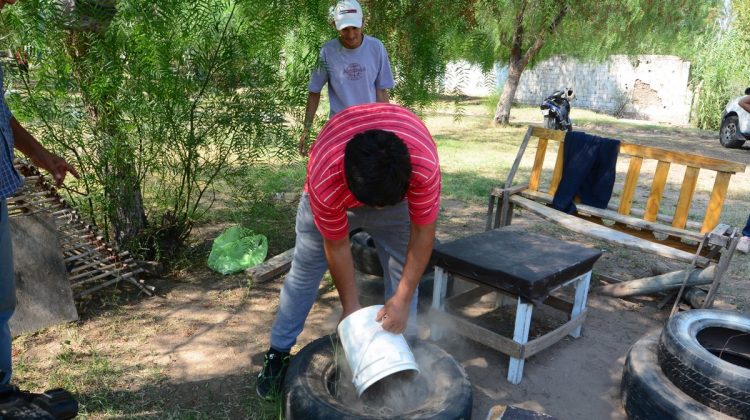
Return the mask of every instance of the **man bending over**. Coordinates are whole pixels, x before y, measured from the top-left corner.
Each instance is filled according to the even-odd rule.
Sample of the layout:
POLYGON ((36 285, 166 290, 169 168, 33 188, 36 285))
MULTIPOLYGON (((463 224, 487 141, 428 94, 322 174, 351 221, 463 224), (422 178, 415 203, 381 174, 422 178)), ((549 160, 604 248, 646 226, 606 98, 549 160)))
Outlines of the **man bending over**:
POLYGON ((343 307, 342 319, 360 308, 349 239, 350 229, 363 228, 373 237, 384 269, 385 303, 375 319, 389 332, 416 335, 417 287, 431 254, 435 233, 435 222, 439 212, 440 172, 436 146, 428 130, 419 118, 406 109, 393 104, 375 103, 350 107, 332 117, 324 127, 310 151, 306 183, 296 216, 296 242, 291 268, 282 288, 279 308, 271 333, 271 345, 265 356, 263 371, 259 375, 256 390, 262 398, 274 398, 280 390, 289 360, 289 353, 304 325, 305 320, 317 296, 318 288, 326 269, 330 270, 343 307))

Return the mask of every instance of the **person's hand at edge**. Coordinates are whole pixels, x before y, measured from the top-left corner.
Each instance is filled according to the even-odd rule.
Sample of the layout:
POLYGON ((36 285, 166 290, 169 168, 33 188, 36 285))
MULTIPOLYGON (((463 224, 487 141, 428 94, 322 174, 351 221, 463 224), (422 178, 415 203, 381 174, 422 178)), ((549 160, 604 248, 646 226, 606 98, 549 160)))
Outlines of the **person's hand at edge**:
POLYGON ((385 303, 376 316, 376 322, 382 322, 381 326, 385 330, 396 334, 400 334, 404 332, 406 328, 409 315, 409 307, 411 299, 405 301, 397 295, 395 295, 385 303))
POLYGON ((31 159, 34 164, 48 171, 52 176, 55 181, 56 186, 58 187, 62 185, 68 172, 76 178, 80 180, 80 176, 76 169, 63 158, 44 149, 40 154, 42 156, 33 157, 31 159))
POLYGON ((303 131, 300 137, 299 142, 298 150, 300 154, 300 155, 304 157, 308 155, 309 148, 308 150, 306 143, 306 142, 309 135, 309 128, 305 127, 307 128, 303 128, 303 131))

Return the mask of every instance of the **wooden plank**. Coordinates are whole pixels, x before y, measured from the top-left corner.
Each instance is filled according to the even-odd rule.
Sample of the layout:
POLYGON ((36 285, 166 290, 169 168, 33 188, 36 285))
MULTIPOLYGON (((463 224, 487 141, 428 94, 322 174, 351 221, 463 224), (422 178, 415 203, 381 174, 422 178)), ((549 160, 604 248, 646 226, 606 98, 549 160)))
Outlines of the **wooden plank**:
POLYGON ((732 227, 729 225, 720 223, 710 232, 708 234, 708 244, 717 246, 719 247, 728 248, 731 233, 729 231, 732 227))
MULTIPOLYGON (((606 242, 626 247, 626 248, 640 251, 690 263, 694 259, 694 254, 653 242, 635 237, 635 236, 620 232, 547 207, 532 200, 517 195, 510 198, 512 202, 535 213, 545 219, 558 224, 570 230, 602 240, 606 242)), ((709 260, 700 256, 697 261, 701 264, 707 264, 709 260)))
MULTIPOLYGON (((588 294, 590 285, 591 275, 591 270, 575 280, 575 296, 574 305, 570 315, 570 319, 574 320, 578 319, 580 315, 586 308, 588 294)), ((581 331, 581 326, 579 326, 573 330, 568 334, 575 338, 580 337, 581 331)))
MULTIPOLYGON (((601 286, 595 289, 596 293, 616 297, 623 297, 649 295, 672 290, 679 289, 685 281, 685 276, 688 275, 688 270, 680 270, 651 277, 624 281, 616 284, 601 286)), ((692 271, 687 280, 686 286, 693 286, 709 284, 713 281, 716 269, 716 265, 712 265, 707 268, 692 271)))
POLYGON ((731 176, 731 174, 726 172, 718 172, 715 181, 714 185, 705 215, 701 229, 701 233, 705 233, 710 231, 718 224, 723 207, 731 176))
POLYGON ((531 173, 529 184, 529 189, 536 191, 539 186, 539 182, 543 168, 544 160, 546 152, 548 141, 546 138, 540 138, 539 140, 534 162, 531 173))
MULTIPOLYGON (((529 303, 525 303, 521 297, 517 297, 517 308, 515 317, 515 321, 513 341, 523 346, 528 342, 528 338, 530 327, 533 305, 529 303)), ((507 378, 510 383, 515 384, 519 384, 522 378, 524 364, 525 360, 522 355, 520 358, 512 357, 510 359, 507 378)))
MULTIPOLYGON (((507 193, 508 196, 512 195, 524 190, 528 189, 528 184, 522 184, 506 189, 498 187, 494 187, 490 192, 486 225, 486 230, 499 227, 501 220, 502 205, 503 201, 502 197, 507 193), (493 213, 495 208, 495 197, 501 197, 498 201, 497 213, 493 217, 493 213)), ((505 221, 510 224, 510 216, 512 216, 512 210, 508 205, 506 206, 508 214, 505 221)))
POLYGON ((511 195, 516 194, 529 188, 529 184, 522 184, 506 189, 501 188, 499 187, 495 187, 491 190, 490 194, 491 196, 500 197, 507 191, 511 195))
POLYGON ((514 178, 524 154, 527 146, 531 137, 532 130, 532 126, 529 126, 523 140, 522 141, 515 159, 510 171, 508 175, 504 186, 507 188, 511 187, 513 182, 514 178))
POLYGON ((455 332, 476 342, 483 344, 511 357, 520 358, 522 354, 522 346, 510 339, 502 336, 488 329, 479 326, 463 318, 440 311, 433 308, 428 315, 433 323, 436 323, 442 327, 447 328, 455 332))
POLYGON ((476 302, 483 296, 489 293, 495 292, 494 290, 488 287, 482 286, 478 286, 467 291, 450 297, 446 299, 446 305, 451 308, 458 308, 467 306, 476 302))
MULTIPOLYGON (((448 274, 442 267, 435 266, 434 270, 433 291, 433 297, 431 307, 431 314, 440 314, 445 313, 446 296, 447 292, 448 274)), ((438 321, 437 317, 430 317, 430 340, 434 341, 441 339, 447 326, 445 324, 438 321)))
MULTIPOLYGON (((492 292, 496 292, 512 298, 514 303, 518 296, 502 289, 488 287, 481 283, 469 278, 457 274, 453 274, 454 277, 471 283, 477 286, 463 293, 447 298, 445 303, 452 308, 468 305, 485 295, 492 292)), ((569 314, 573 308, 573 303, 567 301, 551 295, 546 298, 543 304, 569 314)), ((567 286, 567 282, 559 287, 567 286)))
POLYGON ((631 211, 632 201, 637 186, 643 159, 639 157, 632 157, 630 160, 629 166, 620 200, 618 212, 624 215, 629 215, 631 211))
POLYGON ((726 252, 722 253, 712 282, 707 294, 702 308, 707 309, 712 307, 715 295, 722 279, 726 273, 729 267, 729 265, 736 251, 737 246, 742 235, 740 233, 738 228, 732 231, 732 236, 726 252))
POLYGON ((712 158, 684 152, 674 151, 654 147, 622 142, 620 146, 620 153, 632 156, 638 156, 644 158, 653 159, 665 162, 708 169, 721 172, 740 173, 745 171, 746 165, 742 163, 712 158))
POLYGON ((566 135, 565 131, 549 129, 536 126, 529 126, 532 130, 531 135, 535 137, 548 139, 560 142, 564 141, 566 135))
MULTIPOLYGON (((687 229, 692 230, 699 232, 702 225, 701 223, 689 220, 688 219, 686 226, 687 229)), ((674 221, 672 216, 659 213, 657 216, 657 221, 670 224, 674 221)), ((645 214, 645 210, 635 208, 631 208, 630 214, 637 217, 641 217, 645 214)), ((608 204, 608 209, 612 210, 617 211, 618 209, 617 205, 612 204, 608 204)))
POLYGON ((568 314, 572 311, 573 307, 573 303, 567 301, 554 296, 550 296, 542 303, 551 307, 559 310, 568 314))
POLYGON ((447 290, 448 274, 441 266, 435 266, 434 270, 433 285, 433 293, 432 308, 443 311, 445 307, 447 290))
POLYGON ((561 142, 559 146, 556 160, 549 189, 549 194, 554 196, 557 189, 561 180, 563 171, 563 161, 564 157, 563 148, 563 143, 561 142))
MULTIPOLYGON (((624 215, 609 209, 602 209, 582 204, 577 204, 577 213, 607 219, 630 226, 641 229, 696 241, 702 241, 703 235, 697 232, 676 228, 656 222, 650 222, 630 216, 624 215)), ((552 197, 546 194, 537 192, 524 191, 520 194, 535 201, 551 205, 552 197)))
POLYGON ((652 182, 651 191, 646 206, 646 212, 644 216, 644 220, 653 222, 656 221, 659 210, 661 200, 669 173, 670 163, 665 161, 659 161, 652 182))
POLYGON ((558 342, 577 328, 581 327, 589 311, 585 308, 579 315, 578 317, 566 323, 552 331, 527 343, 523 350, 523 357, 528 358, 545 349, 558 342))
POLYGON ((288 271, 290 269, 294 251, 294 247, 278 255, 277 255, 254 267, 248 268, 245 272, 254 283, 263 283, 273 279, 288 271))
MULTIPOLYGON (((514 178, 524 154, 529 141, 531 137, 532 127, 529 126, 520 147, 510 171, 503 187, 508 188, 512 187, 514 178)), ((503 194, 501 202, 499 205, 498 214, 499 218, 498 222, 501 227, 509 224, 508 216, 509 206, 509 199, 508 194, 503 194)))
POLYGON ((497 196, 493 193, 499 188, 495 187, 490 192, 488 199, 488 207, 486 219, 486 226, 485 230, 487 231, 492 228, 492 222, 494 211, 496 199, 497 196))
POLYGON ((688 166, 685 173, 683 180, 679 198, 677 204, 672 226, 678 228, 684 228, 687 222, 687 218, 694 193, 697 183, 700 168, 696 167, 688 166))

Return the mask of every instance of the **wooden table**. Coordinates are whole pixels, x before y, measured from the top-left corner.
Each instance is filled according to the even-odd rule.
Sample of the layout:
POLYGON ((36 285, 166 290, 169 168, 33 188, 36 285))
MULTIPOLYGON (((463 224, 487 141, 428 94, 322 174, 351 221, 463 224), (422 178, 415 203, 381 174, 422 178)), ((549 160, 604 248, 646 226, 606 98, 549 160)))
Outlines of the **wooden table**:
POLYGON ((517 385, 521 380, 525 359, 548 347, 568 335, 576 338, 580 336, 582 324, 586 315, 586 304, 593 264, 602 254, 598 250, 536 234, 502 228, 484 232, 437 246, 432 255, 435 266, 435 273, 431 319, 431 339, 439 339, 446 328, 497 350, 511 357, 507 381, 517 385), (491 291, 515 298, 516 306, 514 334, 512 340, 448 312, 445 306, 457 307, 491 291), (556 329, 531 341, 528 340, 533 305, 545 304, 570 314, 570 320, 556 329), (466 280, 479 286, 462 294, 445 298, 449 276, 466 280), (551 292, 567 285, 575 286, 575 299, 573 303, 551 296, 551 292))

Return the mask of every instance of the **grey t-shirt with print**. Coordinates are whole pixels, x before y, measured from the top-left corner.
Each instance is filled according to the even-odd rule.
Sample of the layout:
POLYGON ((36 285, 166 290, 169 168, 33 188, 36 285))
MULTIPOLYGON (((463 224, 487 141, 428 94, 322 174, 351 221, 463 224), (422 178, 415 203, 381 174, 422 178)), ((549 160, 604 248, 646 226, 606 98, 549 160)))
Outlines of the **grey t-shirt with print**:
POLYGON ((330 105, 329 117, 350 106, 376 102, 376 90, 393 88, 395 83, 393 77, 388 56, 384 46, 378 39, 365 35, 362 43, 357 49, 347 49, 340 42, 338 38, 329 41, 321 48, 318 66, 313 72, 308 88, 310 92, 319 93, 327 82, 330 105))

